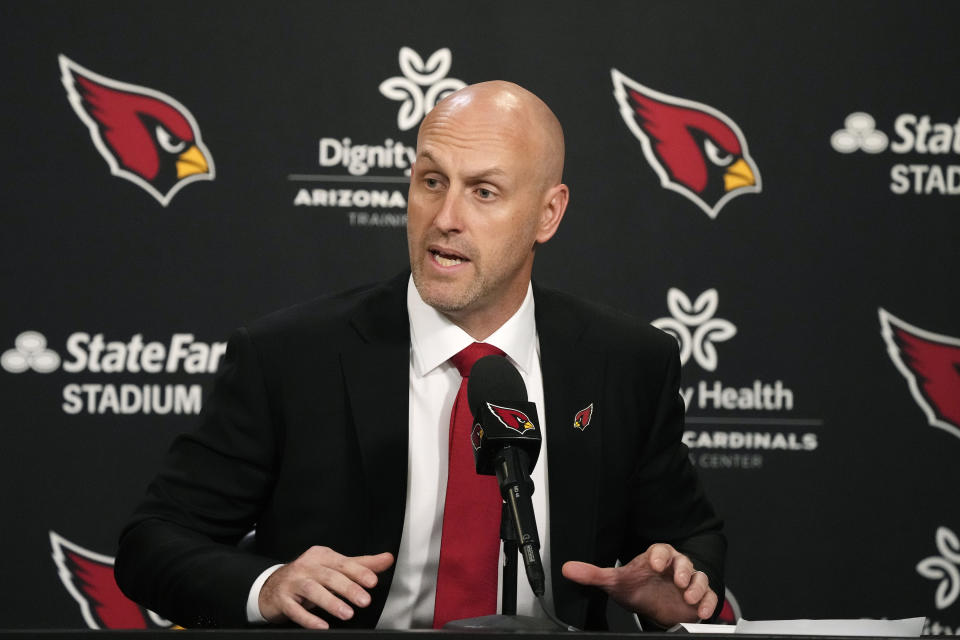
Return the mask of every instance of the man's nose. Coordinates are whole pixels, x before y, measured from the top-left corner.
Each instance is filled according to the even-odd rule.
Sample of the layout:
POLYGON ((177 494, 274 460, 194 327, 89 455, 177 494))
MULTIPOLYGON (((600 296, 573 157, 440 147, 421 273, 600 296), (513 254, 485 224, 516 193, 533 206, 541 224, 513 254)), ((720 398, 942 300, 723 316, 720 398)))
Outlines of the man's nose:
POLYGON ((462 210, 462 198, 460 193, 454 189, 448 189, 434 220, 434 224, 441 230, 446 233, 451 232, 461 231, 463 223, 462 210))

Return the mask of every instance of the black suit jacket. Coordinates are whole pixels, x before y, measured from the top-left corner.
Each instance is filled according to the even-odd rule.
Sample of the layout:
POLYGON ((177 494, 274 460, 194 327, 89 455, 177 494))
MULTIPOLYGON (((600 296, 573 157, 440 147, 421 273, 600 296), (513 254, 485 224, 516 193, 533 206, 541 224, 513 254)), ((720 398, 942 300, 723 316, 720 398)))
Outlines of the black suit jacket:
MULTIPOLYGON (((407 273, 386 283, 314 301, 273 314, 233 334, 198 431, 175 439, 164 465, 121 537, 115 571, 120 588, 133 599, 184 626, 245 626, 245 604, 251 583, 269 565, 292 560, 312 545, 324 545, 348 556, 398 551, 404 521, 407 463, 409 330, 406 307, 407 273), (254 551, 238 549, 236 543, 255 525, 256 538, 254 551)), ((674 338, 628 316, 591 306, 570 296, 534 287, 536 319, 540 343, 548 440, 550 532, 553 592, 557 615, 568 623, 588 628, 605 628, 606 597, 600 590, 576 585, 562 578, 560 566, 570 559, 611 567, 619 557, 626 563, 653 542, 669 542, 691 556, 722 598, 725 544, 719 520, 705 498, 681 440, 684 407, 678 393, 680 365, 674 338), (573 428, 574 415, 593 403, 593 419, 584 430, 573 428)), ((373 627, 380 616, 392 577, 391 568, 373 591, 373 603, 346 623, 331 618, 333 627, 373 627)))

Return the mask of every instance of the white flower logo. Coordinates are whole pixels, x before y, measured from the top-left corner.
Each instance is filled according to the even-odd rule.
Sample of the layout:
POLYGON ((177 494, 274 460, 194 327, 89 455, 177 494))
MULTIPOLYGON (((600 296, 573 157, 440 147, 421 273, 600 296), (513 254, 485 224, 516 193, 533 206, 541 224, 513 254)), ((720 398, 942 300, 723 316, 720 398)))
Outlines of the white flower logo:
POLYGON ((379 89, 382 95, 393 100, 402 101, 397 118, 398 127, 402 131, 407 131, 416 126, 443 97, 466 86, 464 82, 458 79, 445 77, 450 70, 452 62, 452 55, 449 48, 443 48, 436 51, 424 62, 422 57, 410 47, 402 47, 399 52, 399 65, 403 76, 397 76, 386 79, 380 84, 379 89))
POLYGON ((935 536, 937 548, 941 555, 928 557, 919 562, 916 567, 919 574, 927 579, 941 580, 937 588, 935 596, 935 604, 938 609, 942 610, 954 604, 960 594, 960 572, 958 568, 960 564, 960 541, 955 533, 947 527, 942 526, 937 529, 935 536))
POLYGON ((680 345, 681 364, 685 366, 692 354, 697 364, 707 371, 715 371, 718 359, 714 343, 728 340, 737 334, 736 327, 729 321, 713 317, 719 304, 717 289, 710 289, 703 291, 693 304, 686 294, 677 288, 669 288, 667 295, 667 305, 672 317, 664 317, 653 321, 652 325, 674 336, 680 345))

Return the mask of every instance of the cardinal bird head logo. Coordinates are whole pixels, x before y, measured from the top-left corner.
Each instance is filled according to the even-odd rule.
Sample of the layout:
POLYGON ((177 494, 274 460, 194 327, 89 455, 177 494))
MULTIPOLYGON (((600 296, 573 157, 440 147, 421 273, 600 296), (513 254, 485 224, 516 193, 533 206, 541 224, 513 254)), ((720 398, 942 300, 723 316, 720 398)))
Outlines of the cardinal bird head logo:
POLYGON ((476 423, 473 427, 471 434, 471 443, 475 451, 479 451, 482 445, 484 433, 481 423, 476 423))
POLYGON ((113 80, 86 69, 65 56, 59 55, 61 78, 74 111, 89 130, 94 145, 107 162, 113 175, 127 179, 147 191, 165 207, 175 194, 186 185, 199 180, 213 180, 215 176, 213 158, 201 139, 199 128, 192 114, 175 99, 156 90, 113 80))
POLYGON ((930 425, 945 430, 960 438, 960 339, 930 332, 908 324, 880 307, 879 314, 882 335, 886 343, 889 356, 906 381, 914 399, 924 412, 930 425))
POLYGON ((761 192, 761 181, 758 168, 748 152, 746 139, 737 124, 726 115, 708 105, 668 95, 649 88, 629 78, 616 69, 611 69, 615 97, 619 104, 621 116, 642 145, 646 159, 657 173, 663 187, 680 193, 695 203, 711 218, 716 218, 723 206, 737 195, 761 192))
POLYGON ((496 405, 489 403, 486 403, 489 410, 506 427, 518 433, 523 434, 535 428, 530 419, 524 412, 511 408, 496 405))
POLYGON ((593 411, 593 404, 591 403, 588 407, 579 411, 574 418, 574 427, 583 431, 591 422, 593 411))
POLYGON ((53 559, 58 569, 58 575, 67 590, 80 606, 82 616, 90 629, 144 629, 169 628, 173 624, 125 597, 116 584, 113 571, 114 559, 85 549, 54 532, 49 532, 53 559))

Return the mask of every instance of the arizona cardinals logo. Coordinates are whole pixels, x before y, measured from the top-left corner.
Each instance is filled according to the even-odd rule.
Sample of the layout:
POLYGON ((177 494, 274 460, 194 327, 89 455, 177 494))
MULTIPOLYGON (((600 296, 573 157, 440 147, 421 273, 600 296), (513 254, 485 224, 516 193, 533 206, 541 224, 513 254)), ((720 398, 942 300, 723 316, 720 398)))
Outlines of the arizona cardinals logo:
POLYGON ((212 157, 201 139, 199 127, 191 113, 175 99, 156 90, 113 80, 95 73, 60 55, 61 78, 73 109, 89 130, 93 143, 109 165, 112 175, 124 178, 140 186, 165 206, 180 189, 193 181, 214 179, 215 171, 212 157))
POLYGON ((471 433, 471 443, 475 451, 479 451, 481 447, 484 434, 484 431, 480 423, 475 423, 471 433))
POLYGON ((879 314, 883 337, 887 345, 887 351, 896 367, 906 379, 912 395, 925 414, 930 425, 941 428, 960 438, 960 339, 930 332, 911 325, 895 317, 880 307, 879 314))
POLYGON ((575 417, 573 426, 582 431, 590 424, 593 412, 593 404, 591 403, 588 407, 578 412, 575 417))
POLYGON ((761 192, 761 180, 757 166, 748 152, 745 138, 736 123, 724 114, 708 105, 668 95, 649 88, 627 77, 616 69, 611 69, 615 96, 620 106, 620 113, 629 128, 641 142, 646 159, 658 174, 662 186, 680 193, 695 203, 711 218, 715 218, 724 205, 737 195, 761 192))
POLYGON ((528 416, 524 413, 515 409, 494 405, 488 402, 487 407, 498 419, 505 426, 510 429, 522 434, 535 428, 528 416))
POLYGON ((73 543, 54 532, 49 532, 53 558, 58 568, 58 575, 67 590, 80 606, 83 617, 88 626, 93 629, 142 629, 171 627, 171 623, 125 597, 115 582, 113 569, 114 559, 85 549, 73 543))

